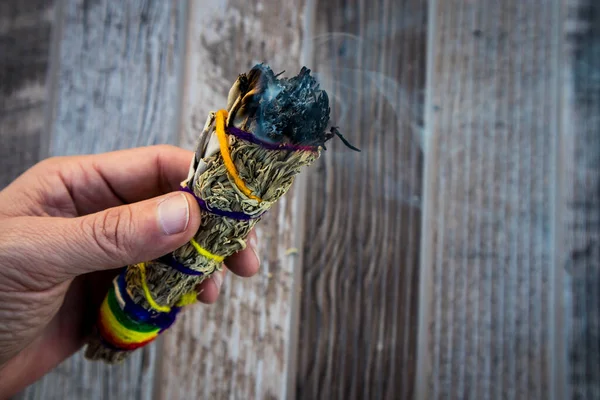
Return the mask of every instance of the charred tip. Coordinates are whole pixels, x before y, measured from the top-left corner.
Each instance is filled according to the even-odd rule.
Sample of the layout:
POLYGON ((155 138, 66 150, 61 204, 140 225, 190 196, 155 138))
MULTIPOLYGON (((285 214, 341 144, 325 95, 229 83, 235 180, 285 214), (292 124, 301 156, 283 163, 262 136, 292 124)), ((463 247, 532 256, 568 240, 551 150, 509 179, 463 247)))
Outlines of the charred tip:
POLYGON ((246 74, 240 79, 241 103, 245 114, 252 120, 254 134, 268 141, 278 143, 286 142, 301 145, 305 145, 325 148, 325 142, 336 136, 340 138, 346 146, 355 151, 361 151, 351 144, 342 136, 337 128, 326 131, 330 121, 330 111, 329 98, 325 90, 321 89, 319 84, 309 68, 303 66, 297 75, 288 78, 280 77, 285 71, 275 74, 267 64, 257 64, 246 74))

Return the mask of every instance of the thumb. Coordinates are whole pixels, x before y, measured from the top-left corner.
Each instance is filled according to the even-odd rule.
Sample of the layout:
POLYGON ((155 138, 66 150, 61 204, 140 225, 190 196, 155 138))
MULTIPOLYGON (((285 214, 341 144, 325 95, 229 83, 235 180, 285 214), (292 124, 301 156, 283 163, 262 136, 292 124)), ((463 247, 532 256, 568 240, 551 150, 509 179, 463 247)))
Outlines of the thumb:
POLYGON ((136 263, 155 259, 174 250, 183 245, 193 237, 200 225, 200 210, 197 203, 189 193, 177 192, 137 203, 112 208, 96 213, 76 218, 31 218, 30 222, 36 226, 26 230, 27 241, 47 266, 53 266, 56 278, 63 279, 98 270, 113 269, 136 263))

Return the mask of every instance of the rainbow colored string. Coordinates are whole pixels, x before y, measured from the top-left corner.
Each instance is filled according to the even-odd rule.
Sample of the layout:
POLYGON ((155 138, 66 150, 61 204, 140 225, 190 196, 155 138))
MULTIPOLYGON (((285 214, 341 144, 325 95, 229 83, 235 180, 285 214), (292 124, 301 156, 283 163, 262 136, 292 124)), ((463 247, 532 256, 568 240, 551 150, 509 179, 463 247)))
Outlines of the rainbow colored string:
MULTIPOLYGON (((118 351, 130 351, 144 346, 156 339, 160 334, 172 325, 181 309, 197 300, 196 292, 192 291, 184 295, 174 307, 158 304, 153 298, 146 280, 145 262, 136 265, 139 271, 143 292, 150 309, 145 308, 134 302, 128 290, 124 271, 115 278, 111 287, 100 308, 97 326, 101 339, 106 347, 118 351)), ((262 200, 251 192, 237 172, 229 151, 227 133, 231 134, 241 140, 249 141, 270 150, 315 151, 313 147, 284 144, 273 144, 262 141, 251 134, 234 127, 225 128, 225 122, 228 114, 226 110, 219 110, 216 114, 216 126, 215 130, 220 144, 220 150, 224 163, 229 174, 240 191, 250 198, 261 202, 262 200)), ((180 189, 192 193, 203 210, 225 217, 243 220, 257 218, 261 215, 249 215, 242 212, 235 212, 215 209, 210 207, 189 188, 185 187, 180 189)), ((160 258, 159 261, 186 275, 201 275, 204 273, 192 269, 182 264, 171 253, 160 258)), ((199 245, 193 238, 190 243, 200 255, 220 264, 225 257, 210 252, 199 245)))
POLYGON ((182 307, 173 307, 167 313, 156 310, 148 310, 135 303, 128 292, 124 272, 114 279, 113 284, 103 302, 101 306, 97 325, 100 334, 106 344, 113 349, 124 350, 133 350, 152 342, 163 331, 169 328, 175 320, 182 307))

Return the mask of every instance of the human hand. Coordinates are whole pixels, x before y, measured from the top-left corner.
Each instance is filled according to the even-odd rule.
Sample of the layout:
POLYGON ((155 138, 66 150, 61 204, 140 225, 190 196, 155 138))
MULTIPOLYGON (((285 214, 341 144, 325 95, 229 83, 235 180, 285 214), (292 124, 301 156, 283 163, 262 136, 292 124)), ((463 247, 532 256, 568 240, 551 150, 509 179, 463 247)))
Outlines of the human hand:
MULTIPOLYGON (((189 242, 201 224, 200 210, 193 196, 177 190, 182 180, 186 178, 193 152, 169 146, 153 146, 96 155, 52 158, 37 164, 0 192, 0 394, 9 396, 37 379, 81 348, 95 321, 98 309, 113 279, 124 266, 157 258, 189 242)), ((250 247, 225 260, 226 267, 239 276, 250 277, 258 271, 259 263, 256 253, 256 237, 253 231, 249 239, 250 247)), ((200 302, 211 303, 217 300, 225 268, 202 283, 198 289, 200 302)))

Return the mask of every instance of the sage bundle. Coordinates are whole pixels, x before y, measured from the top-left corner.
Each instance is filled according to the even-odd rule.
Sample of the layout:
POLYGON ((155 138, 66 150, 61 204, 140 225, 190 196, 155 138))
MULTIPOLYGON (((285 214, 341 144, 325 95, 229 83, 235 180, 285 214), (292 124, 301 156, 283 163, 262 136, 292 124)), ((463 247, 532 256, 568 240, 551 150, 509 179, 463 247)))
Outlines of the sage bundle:
POLYGON ((182 309, 197 300, 196 286, 215 272, 221 270, 225 258, 245 248, 247 235, 265 213, 288 191, 297 175, 319 157, 327 141, 337 136, 355 150, 334 127, 327 131, 330 117, 329 98, 305 66, 296 77, 279 79, 267 65, 259 64, 246 73, 240 75, 230 90, 226 108, 209 114, 197 146, 187 178, 180 189, 190 193, 196 198, 202 213, 201 227, 190 242, 173 252, 158 259, 128 266, 115 279, 101 306, 93 333, 87 344, 86 355, 88 359, 116 363, 122 361, 132 352, 150 343, 171 326, 182 309))

